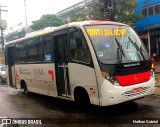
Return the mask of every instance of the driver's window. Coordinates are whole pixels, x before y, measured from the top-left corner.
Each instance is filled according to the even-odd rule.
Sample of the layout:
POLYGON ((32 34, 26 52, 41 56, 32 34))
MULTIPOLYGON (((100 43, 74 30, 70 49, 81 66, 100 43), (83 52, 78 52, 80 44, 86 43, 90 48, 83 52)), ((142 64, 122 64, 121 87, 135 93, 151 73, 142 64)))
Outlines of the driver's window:
POLYGON ((70 52, 72 60, 77 61, 86 62, 84 63, 89 63, 91 62, 91 58, 88 46, 87 47, 87 43, 85 39, 82 34, 77 31, 73 31, 75 32, 70 33, 70 39, 69 37, 70 45, 70 52))

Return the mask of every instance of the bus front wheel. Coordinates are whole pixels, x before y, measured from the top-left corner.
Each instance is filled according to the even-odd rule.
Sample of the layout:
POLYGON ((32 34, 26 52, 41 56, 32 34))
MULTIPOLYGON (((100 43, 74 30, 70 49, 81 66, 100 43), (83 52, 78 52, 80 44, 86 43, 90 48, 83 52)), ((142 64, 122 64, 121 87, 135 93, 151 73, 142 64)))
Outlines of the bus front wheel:
POLYGON ((75 101, 79 107, 80 106, 87 108, 90 106, 90 100, 88 94, 85 89, 81 88, 81 87, 77 88, 76 88, 74 93, 74 97, 75 101))

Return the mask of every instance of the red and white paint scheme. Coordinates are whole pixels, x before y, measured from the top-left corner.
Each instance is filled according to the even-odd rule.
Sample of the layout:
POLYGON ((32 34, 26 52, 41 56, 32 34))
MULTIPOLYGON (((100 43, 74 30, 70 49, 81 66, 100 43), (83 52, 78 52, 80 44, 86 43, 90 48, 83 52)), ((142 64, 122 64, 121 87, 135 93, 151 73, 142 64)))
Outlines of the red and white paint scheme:
POLYGON ((8 84, 12 87, 22 89, 26 95, 30 92, 37 93, 78 102, 80 104, 92 104, 102 106, 106 106, 134 100, 154 93, 155 87, 155 79, 151 61, 143 44, 133 29, 128 25, 120 23, 108 21, 84 21, 80 22, 74 22, 58 27, 48 28, 31 33, 22 38, 5 43, 5 56, 8 78, 8 84))

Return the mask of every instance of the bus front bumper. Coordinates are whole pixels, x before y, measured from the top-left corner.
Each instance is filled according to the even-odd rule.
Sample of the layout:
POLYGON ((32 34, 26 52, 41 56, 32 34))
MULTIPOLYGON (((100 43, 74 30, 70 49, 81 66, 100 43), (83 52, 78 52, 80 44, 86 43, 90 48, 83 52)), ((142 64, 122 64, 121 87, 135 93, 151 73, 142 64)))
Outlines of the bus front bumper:
POLYGON ((147 95, 150 95, 154 93, 155 89, 155 79, 154 77, 152 78, 148 81, 143 83, 135 84, 137 85, 125 86, 126 87, 121 86, 117 86, 113 85, 106 80, 103 81, 101 88, 101 97, 100 102, 101 100, 101 106, 107 106, 117 104, 124 102, 133 100, 141 98, 147 95))

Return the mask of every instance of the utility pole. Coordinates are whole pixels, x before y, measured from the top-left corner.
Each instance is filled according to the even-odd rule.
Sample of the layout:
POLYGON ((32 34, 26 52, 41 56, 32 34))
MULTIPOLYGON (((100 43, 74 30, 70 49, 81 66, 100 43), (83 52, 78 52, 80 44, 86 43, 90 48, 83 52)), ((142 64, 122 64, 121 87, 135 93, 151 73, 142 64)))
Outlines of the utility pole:
POLYGON ((7 12, 9 10, 2 10, 1 8, 4 7, 8 7, 6 6, 1 6, 0 4, 0 23, 1 36, 2 50, 3 53, 4 49, 4 42, 3 31, 4 27, 2 25, 2 18, 1 13, 2 11, 7 12))
POLYGON ((26 4, 26 0, 24 0, 25 13, 25 16, 26 28, 28 24, 27 23, 27 13, 26 4))

